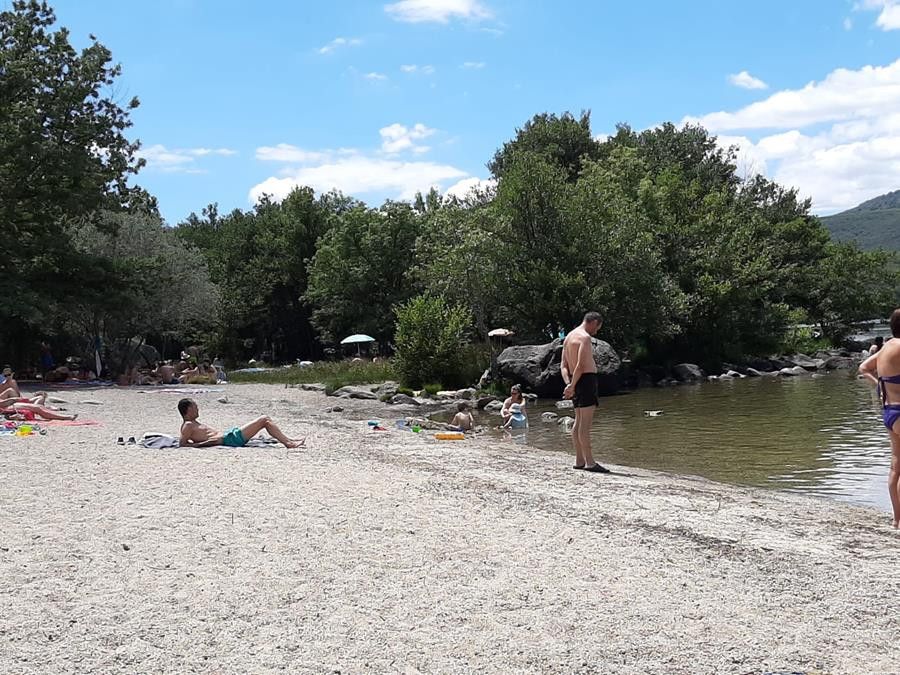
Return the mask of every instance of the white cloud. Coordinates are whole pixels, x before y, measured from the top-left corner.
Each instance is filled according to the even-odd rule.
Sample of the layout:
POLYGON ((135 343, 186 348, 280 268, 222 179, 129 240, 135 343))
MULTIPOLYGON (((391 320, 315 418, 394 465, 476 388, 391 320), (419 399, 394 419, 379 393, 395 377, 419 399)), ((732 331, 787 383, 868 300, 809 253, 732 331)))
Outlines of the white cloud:
POLYGON ((147 168, 169 173, 189 173, 193 174, 204 173, 204 169, 197 167, 196 162, 197 158, 211 156, 231 156, 237 154, 236 151, 226 148, 208 148, 202 147, 194 148, 170 149, 161 144, 156 144, 140 149, 137 154, 146 160, 147 168))
POLYGON ((492 179, 482 179, 475 177, 469 177, 461 180, 454 184, 446 190, 445 195, 449 197, 465 198, 474 191, 478 192, 492 190, 496 187, 497 182, 492 179))
POLYGON ((876 20, 876 26, 885 31, 896 30, 900 29, 900 0, 862 0, 854 5, 854 11, 877 10, 879 14, 876 20))
POLYGON ((818 82, 812 82, 801 88, 773 93, 765 99, 734 111, 723 111, 683 120, 700 123, 718 135, 722 146, 736 145, 739 171, 744 175, 759 172, 786 186, 798 188, 801 194, 812 198, 814 209, 821 214, 849 208, 869 198, 900 188, 900 64, 899 60, 884 66, 865 66, 857 70, 837 69, 818 82))
POLYGON ((465 61, 461 67, 465 69, 482 69, 486 66, 486 62, 465 61))
POLYGON ((435 73, 435 68, 431 65, 423 65, 421 66, 413 64, 408 65, 401 65, 400 70, 405 73, 416 74, 431 75, 435 73))
POLYGON ((751 104, 734 112, 717 112, 697 117, 688 117, 685 121, 697 122, 714 131, 801 127, 821 123, 886 114, 900 106, 900 59, 886 66, 865 66, 858 70, 836 69, 819 82, 810 82, 802 88, 777 92, 765 99, 751 104))
POLYGON ((264 146, 257 148, 255 155, 256 159, 262 161, 271 161, 301 163, 305 163, 321 161, 326 159, 330 156, 330 152, 316 151, 309 151, 289 144, 281 143, 272 147, 264 146))
POLYGON ((452 19, 463 19, 476 21, 491 18, 492 13, 480 0, 401 0, 385 5, 385 10, 394 20, 411 23, 423 23, 427 22, 446 23, 452 19))
POLYGON ((394 123, 379 130, 382 141, 382 151, 389 154, 395 154, 407 150, 419 153, 427 152, 430 148, 417 144, 417 142, 433 135, 436 130, 419 123, 410 128, 398 123, 394 123))
POLYGON ((368 72, 363 77, 368 80, 373 81, 383 81, 388 79, 387 75, 381 73, 375 72, 368 72))
POLYGON ((448 194, 466 195, 472 188, 488 189, 493 186, 493 181, 480 179, 454 166, 434 161, 397 158, 397 153, 404 151, 414 157, 428 150, 420 141, 435 134, 436 130, 419 123, 409 127, 399 124, 393 124, 378 130, 382 143, 380 150, 365 151, 351 148, 308 150, 286 143, 256 148, 256 159, 283 163, 276 173, 251 188, 248 196, 253 204, 265 193, 277 200, 283 199, 295 186, 309 186, 320 192, 337 189, 354 196, 371 195, 380 198, 412 199, 417 191, 426 192, 434 187, 441 191, 449 184, 448 194))
POLYGON ((254 204, 266 193, 278 200, 284 199, 295 186, 310 186, 321 192, 338 189, 352 195, 372 193, 388 193, 402 199, 412 199, 417 191, 427 192, 433 186, 439 189, 446 181, 461 179, 467 173, 450 165, 420 161, 405 161, 357 155, 338 159, 313 167, 301 167, 288 176, 280 178, 271 177, 253 187, 248 195, 254 204))
POLYGON ((317 50, 319 54, 328 54, 342 47, 351 46, 357 46, 362 44, 362 40, 358 38, 351 38, 337 37, 327 44, 317 50))
POLYGON ((845 31, 849 31, 852 30, 853 26, 853 22, 851 18, 846 16, 843 20, 842 24, 845 31))
POLYGON ((755 90, 765 89, 769 87, 764 81, 751 75, 748 71, 744 70, 739 73, 728 75, 728 81, 733 85, 744 89, 755 90))

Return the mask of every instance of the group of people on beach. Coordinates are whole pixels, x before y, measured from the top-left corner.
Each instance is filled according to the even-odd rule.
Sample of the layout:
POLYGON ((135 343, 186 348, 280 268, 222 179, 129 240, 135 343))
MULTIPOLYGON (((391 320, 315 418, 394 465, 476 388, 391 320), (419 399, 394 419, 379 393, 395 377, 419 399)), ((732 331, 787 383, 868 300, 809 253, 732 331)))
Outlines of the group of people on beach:
MULTIPOLYGON (((602 325, 602 316, 594 311, 586 313, 580 325, 567 334, 560 332, 564 336, 561 366, 561 373, 565 386, 562 398, 572 401, 576 420, 572 429, 572 440, 575 453, 574 469, 595 473, 609 473, 608 469, 596 462, 593 456, 590 434, 592 422, 598 402, 598 382, 597 367, 593 354, 592 340, 602 325)), ((504 401, 501 409, 502 429, 522 429, 528 427, 526 409, 527 401, 519 384, 511 386, 509 397, 504 401)), ((456 415, 450 425, 462 431, 472 430, 474 423, 467 403, 461 401, 456 415)))
POLYGON ((152 369, 134 366, 119 378, 118 385, 142 385, 215 384, 224 379, 224 369, 217 362, 212 362, 208 359, 200 360, 183 351, 180 359, 175 361, 169 360, 157 362, 156 367, 152 369))

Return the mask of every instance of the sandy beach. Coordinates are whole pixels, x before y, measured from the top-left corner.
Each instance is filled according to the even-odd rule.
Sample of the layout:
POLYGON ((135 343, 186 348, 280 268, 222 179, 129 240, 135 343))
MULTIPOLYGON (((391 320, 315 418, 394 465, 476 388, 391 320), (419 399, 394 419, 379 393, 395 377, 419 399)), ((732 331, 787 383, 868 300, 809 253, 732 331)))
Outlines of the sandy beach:
POLYGON ((219 392, 196 395, 204 422, 226 428, 267 413, 289 433, 308 436, 308 448, 156 450, 116 445, 116 437, 178 431, 177 394, 114 389, 55 391, 71 410, 104 426, 50 428, 46 437, 0 438, 0 666, 3 673, 146 672, 254 673, 285 672, 898 672, 899 666, 900 538, 886 513, 827 501, 621 467, 608 477, 571 470, 571 457, 487 439, 447 443, 397 429, 373 433, 364 422, 375 413, 388 420, 410 413, 371 402, 342 401, 343 413, 325 413, 336 401, 316 393, 265 385, 227 385, 228 403, 218 403, 219 392))

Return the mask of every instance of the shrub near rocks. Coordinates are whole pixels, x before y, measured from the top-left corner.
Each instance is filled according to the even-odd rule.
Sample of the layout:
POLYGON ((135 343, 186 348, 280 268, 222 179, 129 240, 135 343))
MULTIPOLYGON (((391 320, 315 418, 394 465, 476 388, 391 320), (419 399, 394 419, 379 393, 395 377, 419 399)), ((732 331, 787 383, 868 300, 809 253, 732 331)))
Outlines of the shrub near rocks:
MULTIPOLYGON (((396 349, 395 365, 402 381, 406 385, 417 388, 428 382, 440 382, 453 385, 465 384, 457 381, 463 371, 463 357, 467 331, 472 323, 469 311, 460 306, 448 304, 443 298, 422 294, 395 309, 397 318, 395 339, 396 349)), ((445 388, 438 385, 432 395, 445 388)))

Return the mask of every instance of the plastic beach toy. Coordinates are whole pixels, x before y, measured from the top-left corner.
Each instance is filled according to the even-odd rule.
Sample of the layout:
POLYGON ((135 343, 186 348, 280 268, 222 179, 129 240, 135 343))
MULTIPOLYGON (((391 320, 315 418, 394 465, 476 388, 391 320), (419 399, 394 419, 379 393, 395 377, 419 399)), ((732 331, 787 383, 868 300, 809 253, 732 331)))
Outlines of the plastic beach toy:
POLYGON ((32 434, 33 430, 30 425, 25 424, 18 427, 16 431, 16 435, 21 436, 28 436, 32 434))
POLYGON ((439 440, 452 441, 460 441, 465 439, 465 434, 458 432, 441 432, 434 435, 435 439, 439 440))

